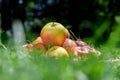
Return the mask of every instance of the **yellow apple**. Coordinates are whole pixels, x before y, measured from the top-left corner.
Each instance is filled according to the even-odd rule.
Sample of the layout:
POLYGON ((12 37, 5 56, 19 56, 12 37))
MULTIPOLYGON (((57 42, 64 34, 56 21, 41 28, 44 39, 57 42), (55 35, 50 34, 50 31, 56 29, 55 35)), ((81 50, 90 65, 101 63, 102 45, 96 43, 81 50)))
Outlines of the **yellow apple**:
POLYGON ((66 38, 69 38, 70 36, 70 34, 68 30, 66 28, 66 38))
POLYGON ((56 57, 60 57, 64 56, 69 57, 69 55, 66 50, 62 47, 58 46, 54 46, 49 49, 48 50, 46 53, 46 55, 55 56, 56 57))
POLYGON ((63 44, 63 46, 67 51, 69 54, 70 54, 73 47, 77 47, 77 45, 74 40, 67 38, 66 39, 63 44))
POLYGON ((42 37, 37 37, 31 44, 33 45, 33 49, 41 49, 44 53, 46 50, 44 46, 44 44, 41 38, 42 37))
POLYGON ((41 38, 42 37, 37 37, 32 43, 28 44, 27 43, 25 47, 29 50, 28 51, 38 50, 36 49, 41 49, 43 53, 44 51, 44 54, 46 50, 43 44, 43 42, 41 38))
POLYGON ((32 43, 33 45, 38 43, 42 43, 43 45, 43 42, 40 36, 36 38, 32 43))
POLYGON ((62 24, 55 22, 50 22, 46 24, 42 29, 40 33, 40 35, 43 41, 44 45, 48 47, 49 45, 49 47, 52 46, 62 46, 62 45, 67 37, 71 36, 70 35, 68 31, 62 24))
POLYGON ((33 51, 33 45, 31 44, 26 44, 22 46, 25 47, 29 52, 33 51))

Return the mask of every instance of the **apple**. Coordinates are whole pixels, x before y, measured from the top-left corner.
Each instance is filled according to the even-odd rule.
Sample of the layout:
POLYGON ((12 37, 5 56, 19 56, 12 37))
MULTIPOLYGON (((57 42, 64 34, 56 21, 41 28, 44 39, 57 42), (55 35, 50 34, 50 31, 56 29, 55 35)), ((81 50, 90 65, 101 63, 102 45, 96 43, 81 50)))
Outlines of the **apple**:
POLYGON ((66 50, 62 47, 58 46, 54 46, 49 49, 48 50, 46 53, 46 55, 55 56, 56 57, 60 57, 64 56, 69 57, 69 55, 66 50))
POLYGON ((33 49, 41 49, 44 53, 46 50, 44 46, 44 44, 41 38, 42 37, 37 37, 31 44, 33 45, 33 49))
POLYGON ((38 43, 42 43, 43 45, 43 42, 40 36, 36 38, 32 43, 33 45, 38 43))
POLYGON ((44 54, 46 50, 43 44, 43 42, 41 38, 42 37, 37 37, 32 43, 28 44, 25 45, 25 46, 28 50, 29 51, 33 51, 39 49, 41 49, 44 54))
POLYGON ((77 40, 75 41, 78 46, 87 46, 87 43, 84 42, 79 40, 77 40))
POLYGON ((50 22, 46 24, 42 29, 40 33, 40 35, 44 44, 47 48, 53 46, 62 46, 63 42, 64 44, 65 39, 69 37, 70 36, 69 32, 62 24, 55 22, 50 22))
POLYGON ((91 48, 90 51, 90 53, 93 53, 97 55, 98 56, 102 55, 101 54, 101 52, 93 48, 91 48))
POLYGON ((73 47, 77 47, 77 45, 74 40, 67 38, 66 39, 63 44, 63 46, 67 51, 69 54, 70 54, 73 47))
POLYGON ((73 47, 71 51, 72 52, 76 55, 78 56, 87 55, 93 53, 91 54, 96 54, 97 56, 101 55, 101 52, 95 49, 90 47, 91 46, 81 46, 83 47, 77 46, 79 47, 73 47))
POLYGON ((70 34, 68 30, 66 28, 66 38, 70 38, 70 34))
POLYGON ((72 51, 76 56, 88 55, 90 52, 89 53, 89 48, 83 47, 74 47, 73 46, 72 51))
POLYGON ((22 46, 25 47, 29 52, 33 51, 33 45, 31 44, 26 44, 22 46))

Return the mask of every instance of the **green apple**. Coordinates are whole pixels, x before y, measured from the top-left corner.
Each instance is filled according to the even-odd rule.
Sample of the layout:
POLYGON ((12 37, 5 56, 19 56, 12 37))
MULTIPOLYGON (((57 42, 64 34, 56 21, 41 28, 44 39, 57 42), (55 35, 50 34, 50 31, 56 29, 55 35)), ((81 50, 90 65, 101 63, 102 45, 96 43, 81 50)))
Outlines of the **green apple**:
POLYGON ((43 41, 44 45, 48 47, 49 45, 49 47, 54 46, 62 46, 63 42, 64 44, 65 39, 69 37, 70 35, 68 30, 61 24, 57 22, 50 22, 46 24, 42 29, 40 33, 40 35, 43 41))
POLYGON ((66 50, 62 47, 58 46, 54 46, 49 49, 48 50, 46 53, 46 55, 55 56, 56 57, 60 57, 64 56, 69 57, 69 55, 66 50))

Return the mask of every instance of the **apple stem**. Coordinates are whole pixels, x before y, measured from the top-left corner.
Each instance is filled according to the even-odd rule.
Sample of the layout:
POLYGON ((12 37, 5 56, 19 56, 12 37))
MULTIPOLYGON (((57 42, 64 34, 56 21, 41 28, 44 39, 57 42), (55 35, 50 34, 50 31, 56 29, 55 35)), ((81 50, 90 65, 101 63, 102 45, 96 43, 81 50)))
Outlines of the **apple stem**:
POLYGON ((56 26, 55 25, 55 22, 53 22, 52 27, 56 26))

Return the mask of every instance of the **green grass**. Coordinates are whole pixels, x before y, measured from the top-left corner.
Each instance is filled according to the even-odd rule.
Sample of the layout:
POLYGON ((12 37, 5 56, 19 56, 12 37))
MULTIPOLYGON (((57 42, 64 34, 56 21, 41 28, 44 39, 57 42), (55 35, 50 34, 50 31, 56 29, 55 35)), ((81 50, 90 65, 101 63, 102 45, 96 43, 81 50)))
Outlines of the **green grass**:
MULTIPOLYGON (((115 28, 109 37, 108 41, 98 48, 98 46, 96 47, 95 48, 99 50, 101 53, 100 57, 93 54, 94 55, 85 56, 81 57, 71 56, 68 58, 65 57, 59 58, 52 57, 43 55, 40 50, 32 52, 29 53, 25 48, 19 46, 16 51, 16 47, 13 46, 13 42, 11 42, 11 41, 5 44, 7 46, 2 45, 1 47, 0 45, 0 80, 120 80, 120 61, 114 61, 112 60, 119 59, 120 59, 120 50, 118 44, 119 46, 119 40, 120 24, 115 24, 114 26, 115 28)), ((93 46, 96 46, 96 44, 95 44, 103 34, 109 26, 108 27, 109 21, 105 20, 100 26, 100 27, 95 33, 91 39, 88 39, 88 42, 91 41, 93 46)), ((36 37, 35 34, 29 33, 27 33, 27 41, 28 43, 33 41, 36 37)), ((75 37, 74 34, 71 36, 75 37)))
POLYGON ((97 50, 100 50, 102 53, 102 55, 98 57, 94 55, 92 55, 85 57, 85 56, 81 58, 79 57, 72 56, 69 58, 64 57, 62 58, 56 58, 48 56, 43 55, 40 51, 40 50, 34 52, 28 53, 25 48, 19 47, 19 50, 15 50, 14 48, 10 47, 8 48, 7 46, 7 50, 0 48, 0 80, 119 80, 120 78, 120 62, 116 62, 106 61, 107 60, 111 60, 120 57, 119 52, 119 50, 115 49, 110 49, 106 47, 102 47, 97 50), (77 57, 78 61, 74 61, 77 57))

